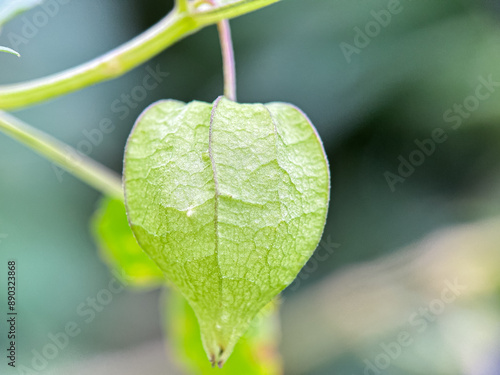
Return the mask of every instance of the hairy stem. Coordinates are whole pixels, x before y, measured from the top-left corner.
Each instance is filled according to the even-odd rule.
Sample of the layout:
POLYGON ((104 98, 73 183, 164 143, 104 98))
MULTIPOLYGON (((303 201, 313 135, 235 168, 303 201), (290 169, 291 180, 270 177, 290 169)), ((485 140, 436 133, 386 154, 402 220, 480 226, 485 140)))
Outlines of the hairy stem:
POLYGON ((11 115, 4 112, 0 111, 0 130, 12 138, 22 143, 33 150, 61 167, 78 178, 105 194, 121 199, 123 199, 123 192, 121 179, 119 175, 93 160, 79 153, 69 146, 59 141, 39 130, 34 128, 11 115))
POLYGON ((97 83, 118 77, 147 61, 181 39, 208 25, 214 24, 224 19, 236 17, 274 3, 280 0, 239 0, 226 5, 213 7, 207 10, 189 12, 187 1, 179 1, 173 11, 157 24, 132 40, 100 57, 74 68, 46 77, 18 84, 0 86, 0 109, 13 109, 27 106, 78 90, 97 83))

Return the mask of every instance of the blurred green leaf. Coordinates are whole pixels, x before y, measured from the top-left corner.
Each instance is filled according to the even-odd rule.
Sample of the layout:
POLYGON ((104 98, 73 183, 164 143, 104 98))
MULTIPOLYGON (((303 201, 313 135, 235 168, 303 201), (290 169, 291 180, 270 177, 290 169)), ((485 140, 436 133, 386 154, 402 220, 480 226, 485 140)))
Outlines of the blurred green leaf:
POLYGON ((19 14, 41 4, 45 0, 0 0, 0 27, 5 23, 19 14))
POLYGON ((117 270, 119 275, 123 271, 127 278, 127 282, 132 286, 141 287, 158 287, 165 283, 162 272, 150 258, 143 251, 137 243, 129 226, 126 214, 124 203, 119 200, 106 197, 102 199, 98 209, 92 220, 92 229, 94 237, 99 246, 100 255, 105 262, 113 269, 117 270))
POLYGON ((208 375, 212 374, 221 375, 278 375, 283 373, 281 359, 277 350, 279 330, 277 303, 273 302, 266 306, 253 322, 250 328, 235 347, 232 355, 223 368, 212 368, 208 361, 200 339, 201 334, 198 322, 194 312, 184 297, 172 288, 165 299, 165 327, 175 356, 190 374, 203 375, 208 375))
POLYGON ((3 52, 12 54, 17 56, 20 57, 20 54, 16 51, 7 47, 0 46, 0 52, 3 52))

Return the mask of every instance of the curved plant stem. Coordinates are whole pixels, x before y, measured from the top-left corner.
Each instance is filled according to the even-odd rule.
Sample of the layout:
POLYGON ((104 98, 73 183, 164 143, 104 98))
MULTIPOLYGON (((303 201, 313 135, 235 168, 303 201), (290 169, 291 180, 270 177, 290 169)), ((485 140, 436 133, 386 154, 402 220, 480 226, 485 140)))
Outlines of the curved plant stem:
POLYGON ((214 24, 224 19, 235 17, 250 12, 279 1, 280 0, 240 0, 225 5, 213 7, 207 10, 189 12, 187 1, 179 1, 173 11, 157 24, 134 39, 98 58, 79 66, 47 77, 13 85, 0 86, 0 109, 13 109, 27 106, 78 90, 91 85, 120 76, 155 56, 179 40, 208 25, 214 24))
POLYGON ((14 55, 18 57, 20 57, 20 54, 16 51, 7 47, 0 46, 0 52, 3 52, 8 53, 14 55))
POLYGON ((69 146, 59 141, 39 130, 4 112, 0 111, 0 130, 14 139, 24 144, 46 158, 50 160, 88 184, 107 195, 115 197, 119 199, 123 199, 123 192, 121 179, 119 175, 93 160, 79 153, 69 146))
POLYGON ((171 13, 158 24, 138 37, 98 58, 77 67, 46 77, 23 83, 5 86, 0 88, 0 109, 11 109, 29 105, 72 92, 93 84, 120 76, 145 61, 162 51, 165 47, 172 44, 183 36, 189 34, 196 28, 194 23, 176 13, 171 13))
POLYGON ((224 95, 229 99, 233 101, 237 101, 236 90, 236 77, 234 53, 233 45, 232 41, 230 25, 228 20, 223 20, 218 23, 218 29, 220 40, 223 58, 224 80, 224 95))

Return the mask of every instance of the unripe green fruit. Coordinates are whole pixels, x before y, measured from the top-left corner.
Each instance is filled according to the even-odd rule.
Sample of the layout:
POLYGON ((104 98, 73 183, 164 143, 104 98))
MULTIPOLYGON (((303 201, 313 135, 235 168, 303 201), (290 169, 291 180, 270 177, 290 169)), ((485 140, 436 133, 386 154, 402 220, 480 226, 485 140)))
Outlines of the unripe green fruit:
POLYGON ((193 102, 187 104, 171 100, 154 103, 140 116, 129 138, 125 154, 124 179, 127 211, 131 227, 140 245, 190 303, 199 321, 204 346, 211 363, 222 366, 255 315, 293 280, 314 251, 323 232, 329 199, 329 169, 321 141, 307 117, 297 108, 285 103, 255 104, 238 104, 222 97, 213 103, 193 102))

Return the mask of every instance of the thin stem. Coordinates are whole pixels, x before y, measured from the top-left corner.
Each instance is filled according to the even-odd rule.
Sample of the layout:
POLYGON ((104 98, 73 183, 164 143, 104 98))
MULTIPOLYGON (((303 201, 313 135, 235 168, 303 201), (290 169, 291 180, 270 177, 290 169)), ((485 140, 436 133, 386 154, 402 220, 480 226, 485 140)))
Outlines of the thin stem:
POLYGON ((46 77, 18 84, 0 86, 0 109, 13 109, 27 106, 54 98, 83 88, 97 83, 118 77, 147 61, 181 39, 208 25, 214 24, 224 19, 242 15, 279 1, 280 0, 240 0, 229 4, 215 7, 205 11, 182 11, 182 7, 188 4, 180 1, 181 12, 178 7, 157 24, 134 39, 98 58, 74 68, 46 77))
POLYGON ((119 175, 88 157, 80 154, 74 149, 39 130, 4 112, 0 111, 0 130, 12 138, 22 143, 44 157, 50 160, 78 178, 105 194, 121 199, 123 199, 123 192, 121 179, 119 175))
POLYGON ((220 40, 223 59, 224 81, 224 95, 229 99, 233 101, 237 101, 236 90, 236 77, 234 53, 233 45, 232 41, 230 25, 228 20, 224 20, 217 23, 220 40))
MULTIPOLYGON (((233 101, 237 101, 236 92, 236 75, 235 66, 234 51, 229 20, 225 19, 218 22, 217 25, 221 47, 223 62, 224 88, 224 96, 233 101)), ((217 5, 217 0, 205 0, 214 7, 217 5)))
POLYGON ((14 55, 18 57, 21 57, 19 53, 16 51, 7 47, 0 46, 0 52, 3 52, 8 53, 14 55))

